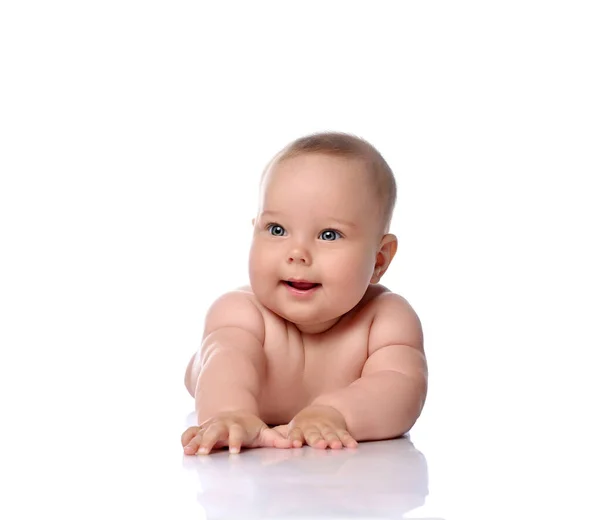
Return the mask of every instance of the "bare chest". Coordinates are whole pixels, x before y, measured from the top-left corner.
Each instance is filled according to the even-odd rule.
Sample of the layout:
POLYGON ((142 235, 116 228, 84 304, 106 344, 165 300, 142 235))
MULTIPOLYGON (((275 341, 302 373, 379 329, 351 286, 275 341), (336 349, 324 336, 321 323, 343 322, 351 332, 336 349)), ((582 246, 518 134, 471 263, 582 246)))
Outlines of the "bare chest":
POLYGON ((369 326, 368 321, 359 317, 346 322, 340 327, 319 335, 303 335, 292 325, 279 320, 267 321, 264 347, 267 361, 267 375, 259 405, 263 419, 270 424, 281 424, 289 422, 294 415, 318 396, 347 386, 359 378, 367 358, 369 326))

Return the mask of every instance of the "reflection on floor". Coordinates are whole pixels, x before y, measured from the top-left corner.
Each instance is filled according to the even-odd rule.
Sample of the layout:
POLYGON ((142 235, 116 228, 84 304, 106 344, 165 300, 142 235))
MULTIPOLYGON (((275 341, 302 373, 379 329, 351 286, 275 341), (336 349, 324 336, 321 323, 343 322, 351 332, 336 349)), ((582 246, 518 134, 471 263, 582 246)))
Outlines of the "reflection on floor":
POLYGON ((184 467, 195 474, 199 482, 197 500, 204 511, 207 519, 234 518, 295 518, 404 518, 404 514, 423 505, 428 492, 428 471, 426 458, 407 437, 395 440, 360 444, 356 450, 319 450, 306 447, 286 450, 270 449, 247 450, 238 455, 230 455, 224 450, 209 456, 184 457, 184 467))

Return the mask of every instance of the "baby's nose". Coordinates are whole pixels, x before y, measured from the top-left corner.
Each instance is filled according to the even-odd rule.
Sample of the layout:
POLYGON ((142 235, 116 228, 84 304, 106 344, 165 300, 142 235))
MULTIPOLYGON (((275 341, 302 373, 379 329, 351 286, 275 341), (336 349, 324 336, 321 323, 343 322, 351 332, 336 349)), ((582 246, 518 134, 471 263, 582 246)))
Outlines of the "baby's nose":
POLYGON ((299 263, 308 265, 312 262, 310 254, 306 248, 299 247, 295 247, 295 248, 291 250, 288 256, 288 263, 299 263))

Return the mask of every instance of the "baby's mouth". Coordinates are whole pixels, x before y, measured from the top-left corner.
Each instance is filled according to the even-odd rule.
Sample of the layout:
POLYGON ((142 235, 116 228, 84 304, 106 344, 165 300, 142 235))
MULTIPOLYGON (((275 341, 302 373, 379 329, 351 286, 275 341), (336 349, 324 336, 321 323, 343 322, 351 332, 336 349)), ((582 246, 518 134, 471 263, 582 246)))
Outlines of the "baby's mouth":
POLYGON ((306 291, 307 291, 316 287, 320 286, 322 284, 309 282, 299 281, 285 281, 286 284, 291 287, 297 290, 306 291))

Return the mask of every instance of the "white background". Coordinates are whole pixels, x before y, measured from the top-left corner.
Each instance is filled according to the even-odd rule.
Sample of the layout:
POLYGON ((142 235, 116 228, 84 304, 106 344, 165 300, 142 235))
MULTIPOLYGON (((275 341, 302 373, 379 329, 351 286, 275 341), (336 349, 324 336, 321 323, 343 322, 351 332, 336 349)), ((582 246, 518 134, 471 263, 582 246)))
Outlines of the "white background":
MULTIPOLYGON (((3 472, 12 485, 6 496, 39 507, 46 512, 65 505, 58 495, 31 478, 41 472, 46 486, 60 475, 74 487, 88 467, 87 454, 172 448, 193 405, 182 384, 185 365, 200 342, 204 311, 217 295, 246 282, 247 256, 260 172, 271 156, 290 140, 312 131, 337 130, 357 133, 378 147, 396 173, 399 195, 393 226, 400 249, 383 283, 408 298, 423 321, 432 384, 427 406, 413 438, 429 446, 431 502, 442 504, 435 514, 455 518, 475 504, 497 501, 512 508, 518 496, 560 514, 578 506, 593 487, 581 464, 592 464, 598 389, 595 364, 598 349, 600 116, 600 19, 595 2, 266 2, 121 2, 3 2, 0 8, 0 355, 3 472), (455 488, 441 486, 483 459, 445 450, 448 437, 463 447, 478 445, 496 466, 478 490, 456 498, 455 488), (514 467, 495 450, 508 438, 523 449, 514 467), (65 452, 82 454, 72 468, 59 461, 65 452), (503 493, 507 481, 524 494, 503 493)), ((81 481, 80 501, 90 503, 81 481)))

